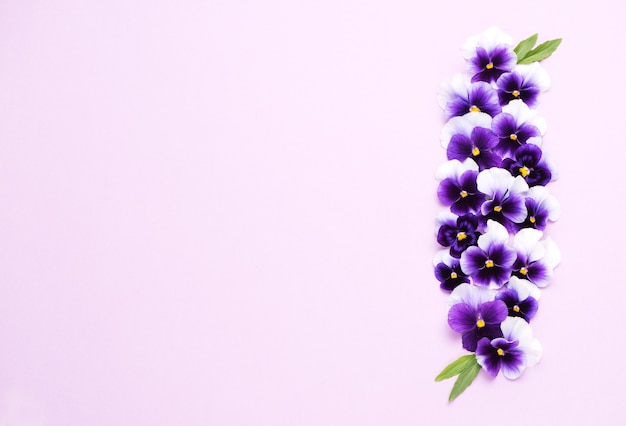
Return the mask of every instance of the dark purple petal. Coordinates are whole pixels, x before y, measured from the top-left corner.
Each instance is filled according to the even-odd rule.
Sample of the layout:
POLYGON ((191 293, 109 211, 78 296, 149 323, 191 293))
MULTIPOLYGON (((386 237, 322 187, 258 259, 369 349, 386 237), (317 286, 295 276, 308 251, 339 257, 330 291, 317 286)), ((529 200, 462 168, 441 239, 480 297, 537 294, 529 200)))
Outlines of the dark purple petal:
POLYGON ((508 315, 508 309, 505 303, 501 300, 496 299, 492 301, 484 303, 480 305, 478 311, 480 317, 484 320, 486 324, 497 325, 499 326, 506 318, 508 315))
POLYGON ((488 258, 486 254, 483 251, 483 250, 476 246, 471 246, 462 254, 461 261, 461 266, 464 273, 469 276, 476 274, 479 270, 485 266, 485 262, 488 258))
POLYGON ((516 317, 520 317, 529 322, 531 318, 535 315, 538 309, 538 304, 537 300, 530 296, 523 300, 520 300, 516 291, 512 289, 508 289, 498 293, 496 297, 498 300, 502 300, 506 305, 508 309, 508 316, 516 317))
POLYGON ((469 279, 461 270, 459 263, 457 262, 449 266, 442 262, 435 266, 435 275, 440 283, 440 288, 445 291, 450 292, 459 285, 463 283, 468 283, 469 279))
POLYGON ((446 205, 451 205, 461 197, 461 189, 459 184, 452 178, 446 178, 440 182, 437 192, 438 197, 441 202, 446 205))
POLYGON ((465 333, 476 329, 477 315, 476 309, 471 305, 464 303, 457 303, 451 307, 448 313, 448 323, 451 329, 459 333, 465 333))
POLYGON ((524 81, 522 76, 516 72, 512 72, 508 73, 504 73, 497 79, 496 84, 498 87, 498 95, 501 105, 507 105, 511 100, 520 99, 530 107, 532 108, 536 105, 538 97, 540 93, 540 89, 532 84, 530 81, 524 81))
POLYGON ((476 350, 476 355, 479 362, 491 376, 496 376, 501 369, 519 374, 524 365, 525 359, 523 352, 518 347, 518 341, 510 342, 503 338, 496 338, 489 341, 486 339, 482 339, 478 342, 476 350))
POLYGON ((512 70, 515 65, 517 58, 510 46, 502 44, 496 46, 493 50, 489 51, 481 47, 476 48, 476 56, 470 59, 470 70, 475 73, 471 81, 480 81, 491 82, 496 81, 499 76, 504 72, 512 70))
POLYGON ((519 224, 515 224, 515 231, 525 228, 532 228, 542 230, 546 229, 549 214, 547 209, 541 207, 537 202, 537 201, 529 197, 525 199, 525 204, 528 212, 526 218, 523 222, 519 224))
POLYGON ((444 247, 448 247, 454 243, 457 239, 457 234, 458 232, 456 228, 452 226, 444 224, 439 229, 437 237, 437 242, 444 247))
POLYGON ((467 136, 456 134, 451 137, 449 144, 447 148, 447 157, 449 160, 456 159, 462 162, 467 158, 472 157, 472 153, 473 143, 467 136))

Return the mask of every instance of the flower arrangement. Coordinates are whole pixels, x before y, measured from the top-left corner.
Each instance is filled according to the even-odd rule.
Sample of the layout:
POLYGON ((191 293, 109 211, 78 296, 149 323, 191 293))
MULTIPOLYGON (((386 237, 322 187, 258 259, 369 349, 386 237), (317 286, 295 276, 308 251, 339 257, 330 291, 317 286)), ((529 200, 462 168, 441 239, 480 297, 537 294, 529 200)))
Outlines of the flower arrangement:
POLYGON ((436 377, 438 381, 458 376, 449 397, 451 402, 469 386, 481 370, 495 377, 501 373, 507 379, 517 379, 526 368, 535 365, 541 357, 542 347, 532 333, 530 322, 537 312, 541 289, 549 284, 554 270, 560 261, 560 252, 551 238, 543 235, 548 223, 559 218, 559 204, 545 186, 557 177, 556 169, 543 151, 543 137, 546 131, 546 123, 536 110, 540 97, 550 86, 549 76, 539 62, 553 54, 562 39, 550 40, 536 46, 537 33, 514 46, 510 36, 493 26, 480 34, 469 38, 462 44, 461 50, 469 72, 456 75, 442 86, 438 99, 446 120, 441 133, 441 142, 448 159, 436 172, 438 199, 448 208, 436 218, 436 240, 443 248, 435 256, 434 271, 442 290, 449 294, 448 325, 461 336, 462 348, 470 352, 451 363, 436 377))

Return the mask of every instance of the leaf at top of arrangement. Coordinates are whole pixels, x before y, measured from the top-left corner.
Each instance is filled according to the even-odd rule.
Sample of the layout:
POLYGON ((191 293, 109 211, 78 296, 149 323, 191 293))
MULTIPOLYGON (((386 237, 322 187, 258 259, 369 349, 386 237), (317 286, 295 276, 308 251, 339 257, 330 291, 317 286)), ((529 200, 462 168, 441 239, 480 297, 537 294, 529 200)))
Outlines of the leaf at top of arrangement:
POLYGON ((517 56, 519 62, 524 59, 524 58, 531 50, 534 46, 538 38, 538 34, 534 34, 528 38, 519 42, 517 46, 514 49, 514 51, 517 56))
POLYGON ((468 354, 460 357, 456 360, 452 362, 442 370, 439 374, 435 379, 436 382, 438 382, 458 375, 464 371, 468 365, 475 361, 475 354, 468 354))
POLYGON ((558 39, 550 40, 543 43, 539 45, 534 49, 529 52, 523 59, 518 61, 519 64, 529 64, 533 62, 537 62, 547 58, 557 49, 563 39, 559 38, 558 39))
POLYGON ((455 382, 453 387, 449 396, 449 402, 453 401, 457 397, 473 382, 481 368, 474 357, 472 362, 467 365, 465 370, 461 373, 455 382))

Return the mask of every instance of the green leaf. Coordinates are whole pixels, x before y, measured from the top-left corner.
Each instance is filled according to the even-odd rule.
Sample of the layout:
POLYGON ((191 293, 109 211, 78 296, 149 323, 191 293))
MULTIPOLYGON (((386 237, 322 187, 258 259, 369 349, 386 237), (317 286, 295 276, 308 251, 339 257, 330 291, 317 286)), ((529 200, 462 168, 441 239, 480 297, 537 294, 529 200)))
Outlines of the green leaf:
POLYGON ((543 43, 539 45, 534 49, 529 52, 522 60, 518 60, 518 64, 528 64, 533 62, 537 62, 547 58, 557 49, 560 44, 562 40, 561 38, 558 39, 550 40, 543 43))
POLYGON ((531 50, 534 46, 538 38, 538 34, 534 34, 528 38, 519 42, 517 46, 513 49, 516 54, 518 59, 518 63, 525 58, 525 57, 531 50))
POLYGON ((461 372, 454 385, 449 396, 449 402, 453 401, 457 397, 473 382, 481 368, 481 367, 476 360, 474 355, 471 363, 467 365, 463 372, 461 372))
POLYGON ((475 354, 469 354, 461 357, 451 363, 443 369, 435 379, 436 383, 437 382, 453 377, 460 374, 466 369, 467 365, 471 364, 474 359, 475 363, 475 354))

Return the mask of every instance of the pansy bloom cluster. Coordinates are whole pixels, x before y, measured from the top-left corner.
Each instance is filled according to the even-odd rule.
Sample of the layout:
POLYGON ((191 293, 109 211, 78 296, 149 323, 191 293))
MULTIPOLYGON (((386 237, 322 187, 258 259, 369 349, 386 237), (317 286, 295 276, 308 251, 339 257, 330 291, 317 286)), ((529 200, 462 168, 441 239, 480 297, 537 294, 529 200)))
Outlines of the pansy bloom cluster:
POLYGON ((457 75, 442 86, 438 99, 446 120, 441 133, 441 143, 448 159, 436 171, 438 199, 446 208, 436 219, 436 240, 443 247, 435 257, 434 272, 442 290, 449 294, 448 324, 460 337, 462 347, 469 352, 447 366, 437 377, 437 381, 458 376, 450 395, 450 402, 468 387, 482 369, 491 376, 502 375, 508 379, 515 379, 540 359, 542 347, 533 335, 530 324, 538 309, 540 290, 549 284, 554 270, 560 260, 560 252, 550 237, 544 235, 547 224, 559 217, 559 205, 546 186, 556 178, 556 170, 543 149, 543 139, 547 125, 536 109, 540 97, 550 86, 549 76, 539 63, 555 51, 561 40, 550 40, 535 47, 536 34, 514 46, 511 37, 494 27, 467 39, 461 48, 469 72, 457 75))

